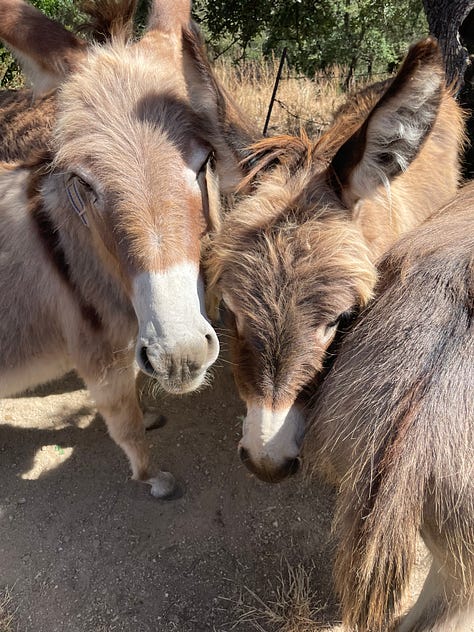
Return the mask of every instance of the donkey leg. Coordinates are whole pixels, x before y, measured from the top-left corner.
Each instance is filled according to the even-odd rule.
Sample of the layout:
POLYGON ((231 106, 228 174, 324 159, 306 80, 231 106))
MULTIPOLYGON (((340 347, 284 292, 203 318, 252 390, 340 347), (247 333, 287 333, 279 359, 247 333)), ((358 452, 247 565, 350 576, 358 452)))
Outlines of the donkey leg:
POLYGON ((110 436, 123 450, 129 459, 134 479, 141 480, 151 485, 151 492, 153 496, 160 498, 170 498, 176 490, 176 482, 173 476, 168 472, 160 472, 154 476, 150 477, 149 466, 150 457, 149 450, 145 437, 145 428, 143 422, 143 416, 136 393, 134 372, 132 367, 126 368, 121 366, 115 369, 109 368, 106 375, 99 380, 85 378, 86 383, 99 411, 105 420, 110 436))
POLYGON ((468 597, 463 589, 462 581, 454 576, 451 568, 434 558, 421 592, 415 604, 395 628, 395 632, 474 632, 474 599, 468 597))
POLYGON ((153 430, 164 426, 166 422, 166 418, 161 414, 160 410, 155 401, 154 385, 152 379, 139 370, 136 375, 136 382, 135 380, 137 397, 143 413, 143 423, 146 430, 153 430))

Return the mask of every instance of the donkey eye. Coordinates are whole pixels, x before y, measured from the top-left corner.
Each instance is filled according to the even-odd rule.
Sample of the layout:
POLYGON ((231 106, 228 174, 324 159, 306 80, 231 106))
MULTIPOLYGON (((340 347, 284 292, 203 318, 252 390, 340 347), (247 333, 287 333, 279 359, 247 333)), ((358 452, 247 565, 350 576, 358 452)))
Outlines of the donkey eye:
POLYGON ((78 185, 82 187, 85 190, 93 191, 93 189, 91 185, 85 180, 80 176, 78 174, 72 173, 73 177, 78 185))
POLYGON ((82 177, 77 174, 73 174, 73 178, 76 185, 80 190, 80 191, 86 195, 93 204, 97 204, 98 197, 92 185, 88 182, 82 177))
POLYGON ((353 311, 349 310, 343 312, 333 320, 326 325, 326 329, 328 332, 333 330, 334 328, 342 326, 343 327, 350 323, 354 315, 353 311))
POLYGON ((214 152, 210 151, 205 159, 202 164, 197 173, 197 178, 204 173, 206 168, 209 162, 212 166, 214 159, 214 152))

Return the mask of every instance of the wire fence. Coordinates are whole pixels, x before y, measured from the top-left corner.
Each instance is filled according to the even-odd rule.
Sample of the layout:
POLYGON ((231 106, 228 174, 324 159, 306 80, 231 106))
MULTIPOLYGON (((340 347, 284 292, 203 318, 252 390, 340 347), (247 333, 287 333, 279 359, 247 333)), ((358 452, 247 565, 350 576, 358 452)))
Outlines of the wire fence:
POLYGON ((381 81, 389 78, 394 75, 391 71, 373 72, 352 72, 345 76, 341 73, 320 71, 311 79, 306 75, 296 75, 291 73, 290 61, 285 47, 282 53, 278 70, 263 130, 263 135, 267 134, 274 105, 276 105, 288 115, 294 121, 316 133, 321 132, 330 124, 330 120, 309 118, 300 114, 277 95, 280 82, 289 81, 313 81, 315 85, 321 80, 325 81, 338 80, 342 86, 344 86, 346 92, 350 92, 356 87, 358 82, 366 82, 367 84, 373 81, 381 81), (285 66, 286 61, 286 73, 282 72, 285 66))

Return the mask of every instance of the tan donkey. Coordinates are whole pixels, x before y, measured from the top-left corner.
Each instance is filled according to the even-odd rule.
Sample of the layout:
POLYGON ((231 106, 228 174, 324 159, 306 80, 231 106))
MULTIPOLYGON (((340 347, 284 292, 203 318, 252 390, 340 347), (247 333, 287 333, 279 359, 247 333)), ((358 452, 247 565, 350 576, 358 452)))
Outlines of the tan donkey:
POLYGON ((143 417, 135 394, 134 361, 169 393, 184 393, 200 387, 219 351, 218 339, 205 314, 203 281, 200 272, 200 240, 218 215, 215 177, 210 162, 214 163, 222 189, 232 188, 240 174, 238 153, 233 144, 238 131, 232 123, 235 113, 212 76, 195 27, 191 22, 189 0, 153 2, 146 32, 140 41, 130 42, 128 25, 116 32, 110 44, 89 46, 21 0, 0 1, 0 36, 22 61, 39 93, 61 84, 57 102, 51 155, 44 155, 27 164, 4 164, 0 171, 0 396, 11 394, 76 368, 88 387, 114 439, 129 457, 134 478, 150 481, 154 495, 165 497, 174 491, 174 477, 164 472, 150 478, 148 449, 144 437, 143 417))
POLYGON ((371 297, 376 280, 376 261, 401 234, 419 224, 456 192, 459 175, 458 155, 463 134, 462 113, 445 85, 443 65, 436 43, 430 38, 413 46, 395 79, 384 87, 366 90, 339 112, 331 128, 313 142, 306 138, 276 137, 256 143, 250 163, 252 169, 244 184, 252 190, 227 216, 208 253, 211 282, 226 305, 231 338, 231 354, 237 386, 247 408, 239 450, 244 464, 263 480, 275 482, 298 469, 298 457, 305 426, 306 389, 312 392, 329 357, 328 350, 345 317, 365 305, 371 297))

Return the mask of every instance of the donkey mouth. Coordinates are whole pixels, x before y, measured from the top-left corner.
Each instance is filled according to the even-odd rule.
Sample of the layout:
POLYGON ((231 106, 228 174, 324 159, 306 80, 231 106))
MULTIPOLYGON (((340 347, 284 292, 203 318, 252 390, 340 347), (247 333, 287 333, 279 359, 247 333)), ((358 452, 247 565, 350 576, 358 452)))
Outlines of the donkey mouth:
POLYGON ((278 483, 289 477, 294 475, 299 471, 301 464, 301 460, 299 457, 288 459, 283 463, 278 466, 268 463, 264 460, 257 464, 251 459, 247 450, 241 446, 240 446, 238 450, 241 461, 251 473, 264 482, 273 484, 278 483))
POLYGON ((190 393, 198 389, 207 385, 207 372, 204 371, 196 377, 181 381, 164 378, 159 376, 155 376, 163 390, 170 394, 182 395, 183 394, 190 393))
POLYGON ((139 366, 142 371, 157 382, 166 393, 173 394, 183 394, 191 392, 207 384, 207 365, 203 366, 186 358, 175 360, 169 357, 157 362, 157 358, 153 357, 144 346, 139 350, 138 362, 139 366))
POLYGON ((166 393, 179 395, 192 392, 209 383, 207 369, 196 371, 191 373, 185 370, 181 371, 181 375, 174 375, 170 376, 169 372, 156 370, 153 366, 144 353, 140 368, 142 372, 155 380, 166 393))

